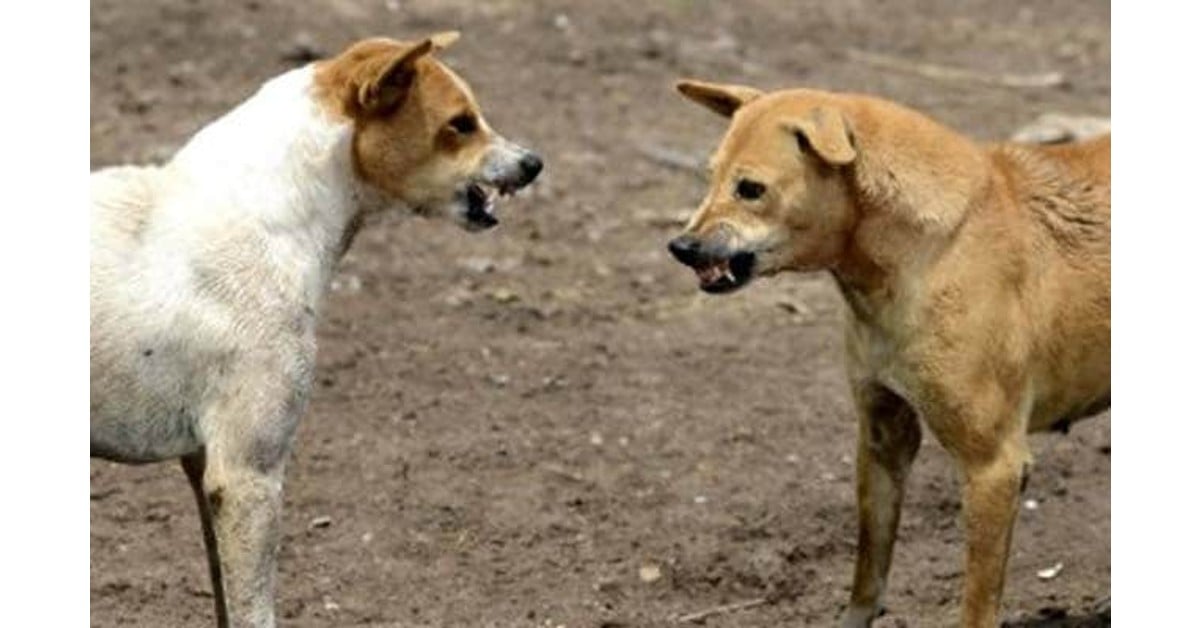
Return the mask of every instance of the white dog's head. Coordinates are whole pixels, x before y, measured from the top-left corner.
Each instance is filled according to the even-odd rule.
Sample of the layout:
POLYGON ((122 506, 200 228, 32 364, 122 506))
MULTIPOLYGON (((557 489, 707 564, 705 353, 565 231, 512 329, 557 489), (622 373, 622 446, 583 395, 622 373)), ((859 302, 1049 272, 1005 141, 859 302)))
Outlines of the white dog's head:
POLYGON ((354 121, 353 158, 357 174, 380 192, 423 213, 450 216, 468 230, 482 230, 496 225, 495 200, 531 183, 542 170, 542 161, 535 153, 503 138, 488 125, 468 85, 456 74, 430 54, 447 47, 459 38, 456 32, 438 34, 416 42, 402 42, 389 39, 371 39, 358 42, 336 57, 316 64, 317 93, 334 113, 354 121))

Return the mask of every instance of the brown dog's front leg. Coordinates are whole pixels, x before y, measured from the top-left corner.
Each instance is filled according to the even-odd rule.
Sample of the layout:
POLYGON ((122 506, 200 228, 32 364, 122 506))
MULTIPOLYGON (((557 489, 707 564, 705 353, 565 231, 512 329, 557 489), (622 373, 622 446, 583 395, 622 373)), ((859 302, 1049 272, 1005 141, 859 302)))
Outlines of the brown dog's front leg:
POLYGON ((901 398, 885 388, 873 384, 860 387, 855 394, 859 417, 859 433, 857 463, 857 497, 859 521, 859 536, 855 572, 850 605, 842 619, 842 628, 867 628, 881 611, 907 477, 921 441, 921 428, 915 411, 901 398))
POLYGON ((966 577, 963 605, 962 626, 970 628, 994 628, 997 624, 1013 527, 1018 509, 1018 502, 1024 458, 1020 452, 1005 449, 986 463, 964 463, 964 512, 967 544, 966 577))

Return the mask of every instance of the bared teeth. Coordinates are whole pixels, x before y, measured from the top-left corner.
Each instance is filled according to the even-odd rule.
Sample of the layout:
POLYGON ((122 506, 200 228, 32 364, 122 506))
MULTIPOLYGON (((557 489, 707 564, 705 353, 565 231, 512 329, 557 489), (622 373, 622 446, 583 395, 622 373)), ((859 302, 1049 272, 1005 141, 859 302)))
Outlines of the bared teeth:
POLYGON ((736 280, 734 277, 727 261, 723 261, 706 267, 695 270, 701 282, 705 284, 710 284, 718 281, 722 279, 726 279, 732 282, 736 280))
POLYGON ((501 195, 498 189, 489 186, 481 186, 485 195, 485 211, 489 214, 494 214, 497 200, 501 195))

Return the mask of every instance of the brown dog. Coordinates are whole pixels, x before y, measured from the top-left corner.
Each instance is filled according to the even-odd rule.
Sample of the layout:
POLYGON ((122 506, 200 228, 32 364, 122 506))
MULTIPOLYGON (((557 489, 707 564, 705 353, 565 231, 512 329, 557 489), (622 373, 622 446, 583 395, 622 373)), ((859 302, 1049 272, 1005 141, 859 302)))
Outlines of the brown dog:
POLYGON ((787 271, 830 269, 848 304, 847 353, 849 377, 859 415, 858 479, 859 545, 851 600, 842 622, 846 627, 868 627, 881 610, 907 473, 920 445, 922 420, 956 460, 964 478, 963 499, 967 544, 962 624, 971 627, 996 626, 1019 490, 1030 456, 1025 433, 1065 425, 1108 408, 1110 385, 1110 137, 1078 144, 1046 147, 1005 144, 982 146, 912 110, 872 97, 805 90, 764 93, 747 87, 683 81, 677 87, 687 97, 733 120, 712 162, 711 190, 683 233, 669 244, 674 256, 697 272, 702 290, 728 293, 758 276, 787 271))

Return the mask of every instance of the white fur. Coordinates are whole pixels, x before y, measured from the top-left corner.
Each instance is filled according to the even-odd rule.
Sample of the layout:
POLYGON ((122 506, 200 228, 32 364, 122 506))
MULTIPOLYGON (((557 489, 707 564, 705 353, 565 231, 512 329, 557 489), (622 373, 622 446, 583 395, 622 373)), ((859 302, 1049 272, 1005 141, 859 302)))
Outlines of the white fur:
POLYGON ((107 457, 140 461, 170 458, 195 451, 216 426, 207 423, 213 395, 226 387, 219 374, 247 353, 283 366, 291 373, 290 382, 264 382, 267 388, 303 383, 306 398, 313 323, 337 258, 344 229, 363 203, 382 203, 354 175, 350 154, 351 124, 326 115, 312 96, 312 69, 303 67, 267 82, 255 95, 202 130, 163 167, 106 169, 92 174, 92 419, 94 451, 107 457))
POLYGON ((310 305, 316 305, 336 260, 340 239, 364 192, 353 173, 350 146, 352 130, 350 122, 334 120, 321 109, 312 96, 312 69, 306 68, 291 71, 265 84, 256 95, 198 133, 175 157, 169 166, 170 176, 179 183, 179 189, 163 198, 159 208, 163 238, 151 238, 168 249, 154 252, 173 256, 174 238, 180 238, 185 247, 202 246, 207 230, 222 232, 234 225, 244 226, 270 248, 269 263, 289 273, 293 288, 307 295, 310 305))

